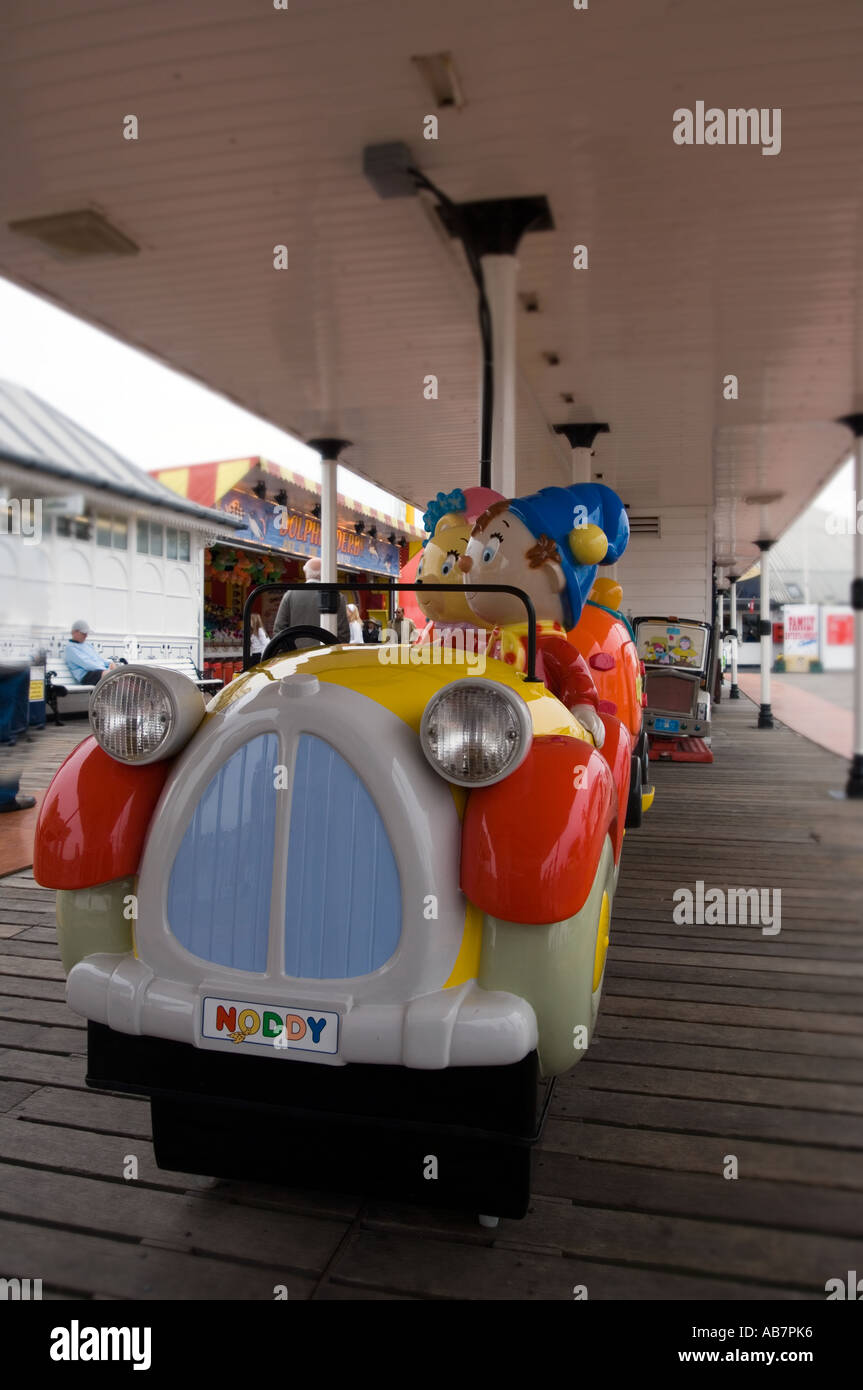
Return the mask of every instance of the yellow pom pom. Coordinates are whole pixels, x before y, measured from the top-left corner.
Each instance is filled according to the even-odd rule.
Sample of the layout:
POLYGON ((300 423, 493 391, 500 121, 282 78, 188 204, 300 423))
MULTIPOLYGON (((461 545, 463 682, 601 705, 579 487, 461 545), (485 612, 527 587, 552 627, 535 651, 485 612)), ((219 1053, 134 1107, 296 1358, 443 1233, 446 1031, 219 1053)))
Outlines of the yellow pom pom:
POLYGON ((578 563, 589 565, 599 564, 604 558, 608 549, 608 540, 601 528, 593 524, 571 530, 569 537, 569 546, 572 554, 578 563))
POLYGON ((621 584, 607 577, 596 579, 589 598, 594 602, 614 610, 619 610, 622 603, 623 592, 621 584))

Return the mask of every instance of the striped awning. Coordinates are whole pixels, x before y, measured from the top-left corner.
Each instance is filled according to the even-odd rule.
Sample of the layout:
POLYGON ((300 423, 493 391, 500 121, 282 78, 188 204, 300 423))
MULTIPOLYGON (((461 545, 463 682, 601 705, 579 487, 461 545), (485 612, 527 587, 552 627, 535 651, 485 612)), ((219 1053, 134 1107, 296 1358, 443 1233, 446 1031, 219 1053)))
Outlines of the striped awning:
MULTIPOLYGON (((151 471, 153 476, 180 496, 208 507, 218 507, 221 499, 253 473, 261 472, 283 482, 288 483, 316 498, 321 496, 321 484, 285 466, 259 457, 192 464, 182 467, 151 471)), ((420 538, 425 536, 421 513, 408 504, 405 521, 340 493, 338 497, 338 507, 359 517, 370 518, 392 530, 413 538, 420 538)))

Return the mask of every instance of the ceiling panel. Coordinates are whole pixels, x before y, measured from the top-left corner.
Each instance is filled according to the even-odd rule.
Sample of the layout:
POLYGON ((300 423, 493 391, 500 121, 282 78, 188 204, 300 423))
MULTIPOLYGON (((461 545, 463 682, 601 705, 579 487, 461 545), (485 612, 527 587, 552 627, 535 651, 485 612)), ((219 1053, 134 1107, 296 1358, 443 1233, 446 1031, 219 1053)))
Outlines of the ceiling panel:
POLYGON ((336 431, 354 440, 348 465, 413 502, 477 476, 478 348, 472 285, 460 251, 442 232, 424 199, 381 202, 361 175, 361 150, 368 141, 405 140, 426 172, 456 200, 545 193, 556 229, 524 237, 519 286, 540 296, 540 313, 519 315, 518 476, 522 491, 567 478, 567 451, 549 425, 568 419, 607 420, 612 433, 597 440, 597 465, 639 512, 677 503, 713 505, 718 550, 752 556, 758 515, 742 499, 764 487, 783 492, 770 524, 782 530, 848 450, 846 432, 830 422, 853 407, 863 368, 855 368, 855 297, 860 277, 863 13, 859 0, 727 0, 628 0, 575 11, 562 0, 363 0, 291 0, 287 12, 234 0, 161 3, 5 0, 0 65, 0 115, 5 133, 0 200, 0 273, 49 296, 303 437, 336 431), (64 262, 7 229, 11 220, 95 205, 142 248, 135 258, 64 262), (672 112, 701 100, 719 107, 782 107, 782 153, 768 158, 752 147, 679 147, 672 141, 672 112), (422 140, 422 119, 433 106, 410 57, 445 49, 453 53, 467 100, 463 109, 440 112, 439 140, 422 140), (589 246, 590 271, 570 268, 574 243, 589 246), (289 246, 289 270, 272 270, 272 247, 289 246), (126 113, 139 116, 140 139, 121 138, 126 113), (740 378, 739 400, 722 400, 725 374, 740 378), (422 399, 426 374, 439 377, 439 400, 422 399))

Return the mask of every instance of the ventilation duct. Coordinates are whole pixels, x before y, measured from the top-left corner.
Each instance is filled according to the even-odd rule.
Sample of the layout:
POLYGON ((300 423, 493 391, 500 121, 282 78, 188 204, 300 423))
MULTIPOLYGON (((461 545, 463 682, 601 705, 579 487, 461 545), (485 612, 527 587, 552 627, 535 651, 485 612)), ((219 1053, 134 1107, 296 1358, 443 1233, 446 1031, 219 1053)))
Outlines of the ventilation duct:
POLYGON ((659 516, 629 516, 630 535, 654 536, 659 537, 661 533, 659 516))

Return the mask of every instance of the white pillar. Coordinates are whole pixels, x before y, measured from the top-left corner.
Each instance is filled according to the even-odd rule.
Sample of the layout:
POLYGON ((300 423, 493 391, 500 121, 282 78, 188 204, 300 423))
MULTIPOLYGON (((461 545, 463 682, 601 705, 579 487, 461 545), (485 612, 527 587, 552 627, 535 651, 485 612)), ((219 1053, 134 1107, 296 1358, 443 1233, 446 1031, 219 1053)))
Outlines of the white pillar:
POLYGON ((574 447, 572 451, 572 484, 590 483, 592 477, 592 449, 588 447, 574 447))
POLYGON ((491 319, 494 366, 494 398, 492 436, 491 486, 508 498, 516 495, 515 426, 516 396, 516 320, 518 261, 514 255, 500 254, 486 254, 481 259, 491 319))
MULTIPOLYGON (((738 639, 735 634, 731 640, 731 685, 729 699, 740 699, 737 665, 738 661, 738 639)), ((732 579, 730 585, 730 618, 729 625, 736 635, 737 629, 737 602, 736 579, 732 579)))
MULTIPOLYGON (((848 797, 863 798, 863 533, 861 529, 863 518, 857 509, 863 499, 863 434, 856 432, 855 453, 853 507, 854 526, 853 557, 853 574, 851 590, 851 602, 854 614, 854 700, 853 753, 847 788, 848 797)), ((863 419, 858 422, 863 428, 863 419)))
MULTIPOLYGON (((342 449, 350 446, 350 441, 336 437, 327 436, 308 440, 309 445, 321 455, 321 582, 337 583, 337 557, 338 507, 337 475, 338 461, 342 449)), ((338 610, 333 613, 321 612, 320 626, 334 635, 338 632, 338 610)))
MULTIPOLYGON (((321 458, 321 582, 337 582, 337 539, 338 509, 337 476, 338 460, 321 458)), ((327 614, 321 613, 321 626, 335 635, 337 631, 337 613, 327 614)))
MULTIPOLYGON (((714 629, 717 657, 717 664, 719 675, 719 683, 722 684, 722 666, 723 644, 722 640, 723 620, 724 596, 723 591, 717 587, 715 597, 714 620, 714 629)), ((711 698, 713 698, 713 691, 711 690, 711 698)))
POLYGON ((758 721, 758 728, 773 728, 773 718, 770 704, 771 694, 771 671, 773 655, 772 638, 772 629, 770 615, 770 571, 769 552, 771 541, 762 540, 758 542, 761 552, 760 591, 760 645, 761 679, 760 707, 758 721))

